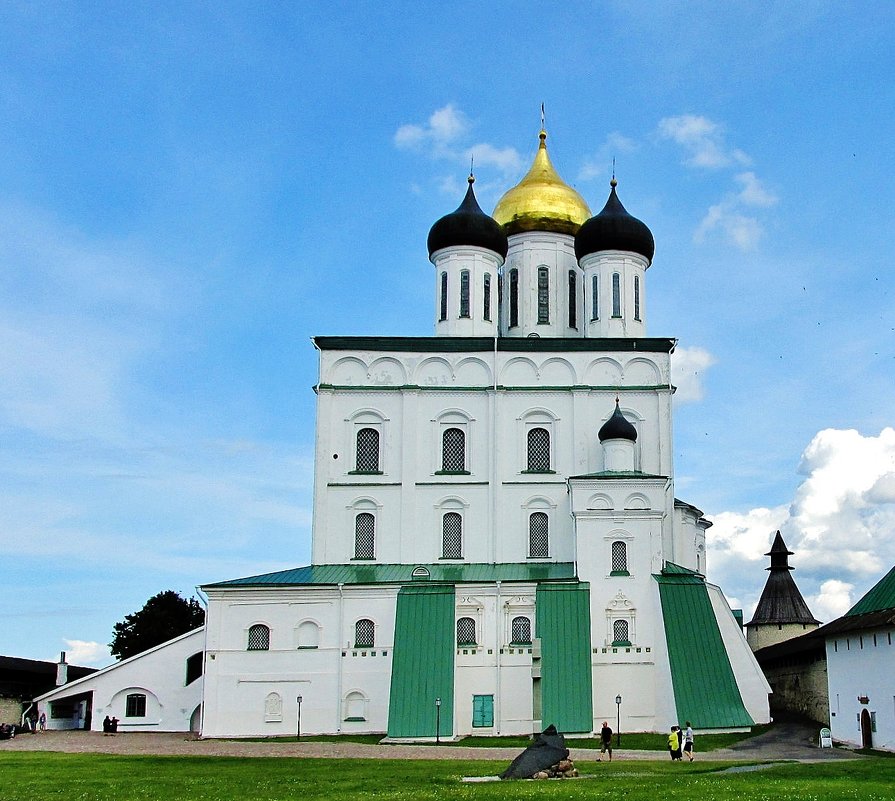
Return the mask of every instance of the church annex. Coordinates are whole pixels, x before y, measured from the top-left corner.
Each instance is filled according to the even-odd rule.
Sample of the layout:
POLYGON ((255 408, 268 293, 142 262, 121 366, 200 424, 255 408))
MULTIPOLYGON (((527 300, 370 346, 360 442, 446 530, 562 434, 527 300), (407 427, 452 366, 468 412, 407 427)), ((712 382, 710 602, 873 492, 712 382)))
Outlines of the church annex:
POLYGON ((707 522, 699 508, 675 498, 672 439, 671 337, 647 337, 647 273, 655 255, 652 232, 622 206, 614 177, 606 204, 598 214, 553 169, 542 130, 532 167, 487 216, 476 202, 472 178, 461 206, 432 225, 427 242, 433 270, 434 337, 316 337, 319 359, 312 565, 202 586, 209 599, 202 732, 205 737, 380 732, 397 739, 533 733, 553 723, 561 732, 591 734, 605 720, 620 721, 621 731, 656 731, 689 718, 698 730, 740 729, 768 721, 768 685, 721 590, 705 580, 707 522))

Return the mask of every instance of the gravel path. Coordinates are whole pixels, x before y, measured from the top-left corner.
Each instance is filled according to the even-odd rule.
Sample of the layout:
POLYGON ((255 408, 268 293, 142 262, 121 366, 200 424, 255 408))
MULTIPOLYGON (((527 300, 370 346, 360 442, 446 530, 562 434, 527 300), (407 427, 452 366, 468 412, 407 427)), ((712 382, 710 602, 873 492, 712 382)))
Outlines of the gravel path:
MULTIPOLYGON (((123 733, 113 736, 81 731, 52 731, 41 734, 21 735, 11 740, 0 742, 0 752, 33 751, 143 755, 334 758, 492 760, 509 762, 518 755, 520 749, 425 745, 370 745, 342 742, 295 742, 223 740, 203 740, 181 733, 123 733)), ((796 724, 781 724, 765 734, 728 748, 702 755, 697 753, 697 759, 742 761, 791 760, 809 762, 859 758, 851 752, 841 749, 819 749, 809 741, 813 730, 796 724)), ((615 760, 668 760, 665 752, 620 750, 616 753, 615 760)), ((594 763, 599 755, 597 750, 572 748, 570 756, 577 763, 594 763)))

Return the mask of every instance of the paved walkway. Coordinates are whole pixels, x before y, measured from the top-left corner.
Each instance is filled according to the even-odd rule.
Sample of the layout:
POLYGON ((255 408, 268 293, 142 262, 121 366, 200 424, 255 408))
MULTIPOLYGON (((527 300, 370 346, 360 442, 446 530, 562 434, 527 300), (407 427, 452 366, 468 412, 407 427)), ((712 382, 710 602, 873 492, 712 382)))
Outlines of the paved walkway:
MULTIPOLYGON (((370 745, 342 742, 297 742, 222 740, 202 740, 180 733, 123 733, 110 737, 101 733, 77 731, 51 732, 40 734, 26 734, 0 743, 0 752, 27 751, 45 751, 75 753, 257 757, 287 757, 332 758, 493 760, 509 762, 519 754, 520 748, 492 748, 426 745, 370 745)), ((846 749, 819 749, 810 741, 815 729, 802 723, 785 722, 774 726, 769 732, 731 747, 702 755, 698 753, 698 735, 696 739, 697 759, 735 761, 794 760, 810 762, 860 758, 846 749)), ((667 760, 668 754, 655 751, 623 750, 616 752, 616 760, 667 760)), ((593 763, 600 754, 597 750, 572 748, 570 756, 578 764, 593 763)))

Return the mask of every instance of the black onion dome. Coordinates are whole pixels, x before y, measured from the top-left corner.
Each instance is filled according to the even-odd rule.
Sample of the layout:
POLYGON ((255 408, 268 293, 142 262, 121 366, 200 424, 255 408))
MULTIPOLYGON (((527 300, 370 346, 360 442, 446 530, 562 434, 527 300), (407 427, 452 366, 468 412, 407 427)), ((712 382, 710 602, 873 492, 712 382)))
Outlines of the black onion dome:
POLYGON ((598 433, 599 440, 602 442, 611 439, 627 439, 635 443, 637 437, 637 432, 633 424, 628 421, 620 410, 619 405, 617 400, 615 410, 611 416, 600 429, 598 433))
POLYGON ((474 177, 470 176, 468 180, 469 186, 465 197, 457 210, 439 219, 430 230, 427 243, 429 256, 441 249, 453 246, 476 246, 488 249, 499 254, 502 258, 506 257, 508 246, 507 237, 502 228, 494 219, 483 212, 476 199, 473 189, 474 177))
POLYGON ((584 223, 575 236, 575 253, 579 261, 587 255, 601 251, 614 250, 635 252, 645 257, 651 263, 655 250, 655 244, 653 236, 646 224, 629 214, 617 196, 616 188, 617 182, 613 177, 609 197, 603 209, 584 223))

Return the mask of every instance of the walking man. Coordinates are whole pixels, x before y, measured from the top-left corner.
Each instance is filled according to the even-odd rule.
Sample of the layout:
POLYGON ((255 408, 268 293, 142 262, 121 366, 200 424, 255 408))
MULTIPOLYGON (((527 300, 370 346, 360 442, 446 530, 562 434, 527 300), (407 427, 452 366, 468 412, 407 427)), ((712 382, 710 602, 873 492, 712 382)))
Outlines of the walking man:
POLYGON ((613 733, 612 729, 608 726, 608 722, 604 721, 600 732, 601 742, 601 756, 598 761, 602 761, 602 755, 608 752, 608 761, 612 761, 612 737, 613 733))

